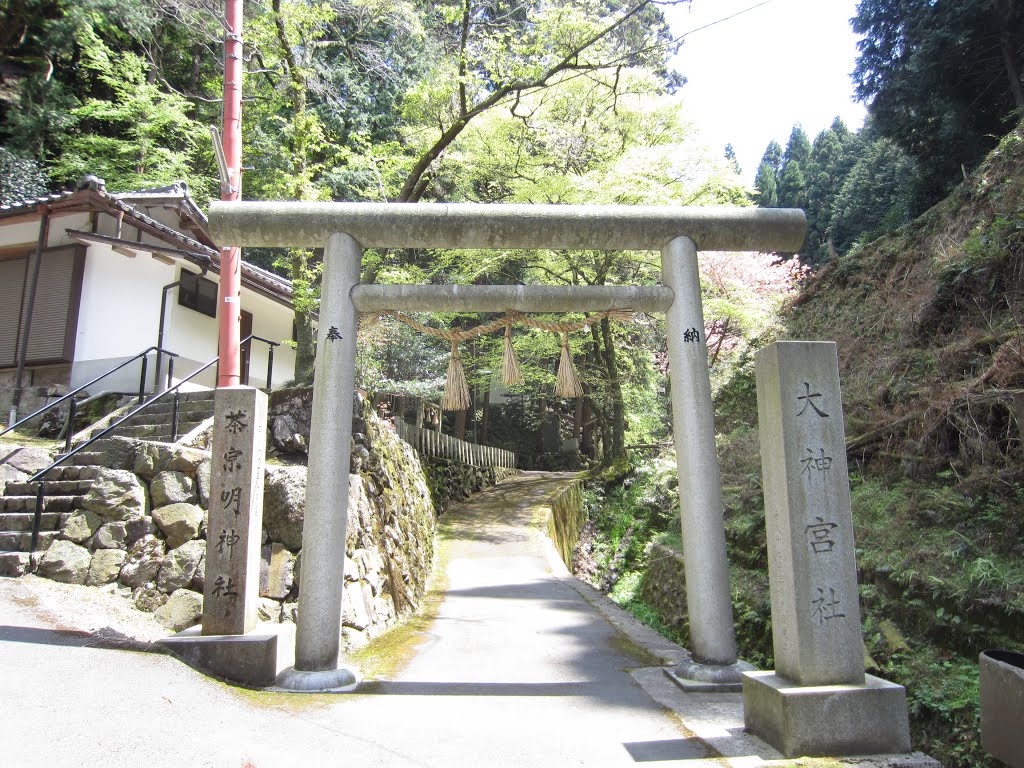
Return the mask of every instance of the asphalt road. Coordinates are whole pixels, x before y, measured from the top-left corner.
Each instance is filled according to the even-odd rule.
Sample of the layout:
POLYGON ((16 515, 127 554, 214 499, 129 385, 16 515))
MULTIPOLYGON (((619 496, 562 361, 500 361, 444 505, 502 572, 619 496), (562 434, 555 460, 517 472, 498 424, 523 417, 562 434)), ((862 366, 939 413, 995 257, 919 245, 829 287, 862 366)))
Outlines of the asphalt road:
POLYGON ((660 671, 573 586, 550 557, 553 549, 532 524, 536 504, 551 494, 564 477, 526 474, 507 481, 447 514, 442 545, 447 589, 434 620, 408 643, 407 657, 386 679, 367 682, 355 694, 319 695, 246 691, 210 680, 166 655, 113 649, 121 635, 115 626, 82 628, 72 605, 43 605, 24 580, 0 580, 0 764, 8 768, 27 766, 223 766, 231 768, 285 766, 627 766, 668 761, 691 768, 727 764, 710 745, 715 739, 699 739, 647 691, 665 683, 660 671))

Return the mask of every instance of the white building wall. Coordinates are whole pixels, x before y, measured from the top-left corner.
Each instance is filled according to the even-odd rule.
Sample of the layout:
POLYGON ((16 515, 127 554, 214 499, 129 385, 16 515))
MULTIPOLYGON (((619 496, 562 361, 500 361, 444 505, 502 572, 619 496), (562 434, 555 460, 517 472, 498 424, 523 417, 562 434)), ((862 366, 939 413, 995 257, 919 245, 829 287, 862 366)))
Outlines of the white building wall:
POLYGON ((39 239, 39 220, 37 220, 4 225, 0 230, 0 240, 4 248, 24 246, 27 250, 34 248, 39 239))
MULTIPOLYGON (((280 386, 294 378, 295 352, 291 344, 294 312, 290 307, 286 307, 264 296, 243 288, 241 308, 253 315, 253 325, 252 334, 279 343, 274 349, 273 386, 280 386)), ((265 343, 254 341, 250 347, 249 381, 252 386, 265 387, 269 346, 265 343)))
MULTIPOLYGON (((179 380, 196 368, 217 355, 219 333, 216 319, 178 304, 177 289, 169 293, 167 304, 167 319, 165 323, 165 348, 181 353, 182 357, 175 361, 175 379, 179 380)), ((277 342, 288 342, 292 337, 292 309, 243 287, 241 294, 241 309, 253 315, 253 334, 277 342)), ((268 344, 253 341, 250 348, 249 382, 251 386, 265 387, 268 358, 268 344)), ((279 386, 294 378, 294 351, 283 343, 274 349, 273 386, 279 386)), ((216 385, 215 366, 194 380, 201 386, 212 387, 216 385)), ((205 277, 219 284, 219 276, 209 272, 205 277)))
MULTIPOLYGON (((86 256, 78 321, 74 364, 72 368, 71 386, 78 386, 156 343, 160 310, 159 301, 161 288, 176 279, 176 268, 144 255, 129 258, 114 252, 107 245, 91 245, 86 256)), ((105 380, 96 389, 137 391, 139 379, 139 364, 134 364, 105 380)))
POLYGON ((55 247, 75 244, 75 241, 68 237, 66 230, 91 231, 92 222, 90 213, 77 213, 56 216, 50 219, 50 229, 48 237, 48 247, 55 247))

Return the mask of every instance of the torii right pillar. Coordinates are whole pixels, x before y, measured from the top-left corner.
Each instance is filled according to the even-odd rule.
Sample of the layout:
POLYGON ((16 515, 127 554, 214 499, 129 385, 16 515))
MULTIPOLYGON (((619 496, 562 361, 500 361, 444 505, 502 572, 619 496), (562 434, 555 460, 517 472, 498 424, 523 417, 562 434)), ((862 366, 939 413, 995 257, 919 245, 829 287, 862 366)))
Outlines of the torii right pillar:
POLYGON ((753 667, 737 660, 721 496, 720 472, 717 453, 696 245, 689 237, 676 237, 662 249, 662 283, 673 290, 675 298, 667 313, 667 340, 671 378, 672 420, 677 460, 688 617, 692 658, 677 666, 671 675, 684 690, 734 692, 742 690, 742 672, 753 667))

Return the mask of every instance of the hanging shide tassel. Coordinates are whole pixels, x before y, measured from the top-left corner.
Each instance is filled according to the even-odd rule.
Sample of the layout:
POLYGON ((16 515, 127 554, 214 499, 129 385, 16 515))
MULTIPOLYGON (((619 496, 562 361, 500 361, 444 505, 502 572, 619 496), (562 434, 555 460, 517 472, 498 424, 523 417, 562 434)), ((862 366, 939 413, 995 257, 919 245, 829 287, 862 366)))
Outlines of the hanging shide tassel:
POLYGON ((502 382, 506 387, 523 383, 523 379, 511 340, 511 323, 507 323, 505 327, 504 350, 502 362, 502 382))
POLYGON ((568 343, 568 334, 563 334, 561 354, 556 380, 555 393, 559 397, 574 398, 581 397, 584 393, 574 366, 568 343))
POLYGON ((442 401, 442 409, 450 411, 463 411, 468 409, 470 405, 469 392, 458 347, 458 341, 453 338, 444 394, 442 401))

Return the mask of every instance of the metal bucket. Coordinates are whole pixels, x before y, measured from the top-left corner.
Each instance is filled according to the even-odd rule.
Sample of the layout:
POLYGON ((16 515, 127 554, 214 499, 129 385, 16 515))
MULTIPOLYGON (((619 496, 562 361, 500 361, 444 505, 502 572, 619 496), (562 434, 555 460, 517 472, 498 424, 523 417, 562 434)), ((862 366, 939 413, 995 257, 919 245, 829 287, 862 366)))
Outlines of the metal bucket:
POLYGON ((1024 768, 1024 653, 1001 650, 985 650, 979 657, 980 673, 981 725, 982 746, 985 751, 1013 768, 1024 768))

